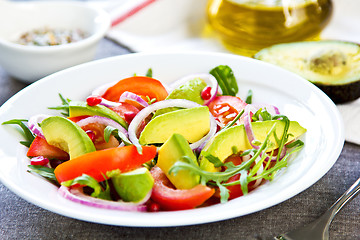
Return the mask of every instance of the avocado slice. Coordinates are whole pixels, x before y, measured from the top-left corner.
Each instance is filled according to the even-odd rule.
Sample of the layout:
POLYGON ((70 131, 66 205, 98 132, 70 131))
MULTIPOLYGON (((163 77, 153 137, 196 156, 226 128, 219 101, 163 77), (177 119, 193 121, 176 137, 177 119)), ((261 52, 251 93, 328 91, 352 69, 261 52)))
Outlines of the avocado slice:
POLYGON ((341 103, 351 101, 360 97, 360 45, 349 42, 329 40, 325 41, 315 41, 278 44, 262 50, 255 54, 254 58, 277 65, 293 72, 303 77, 313 83, 326 93, 335 103, 341 103))
POLYGON ((186 99, 197 103, 203 105, 204 101, 201 97, 201 93, 202 91, 207 85, 205 81, 198 77, 197 77, 188 81, 182 85, 178 87, 171 92, 166 99, 186 99))
MULTIPOLYGON (((195 79, 191 79, 182 85, 174 89, 166 98, 167 99, 184 99, 192 101, 202 105, 204 104, 204 100, 201 97, 201 93, 202 91, 207 85, 204 80, 203 80, 199 78, 193 78, 195 79)), ((180 108, 173 107, 157 110, 153 117, 154 118, 160 115, 171 111, 177 110, 180 108)))
POLYGON ((139 143, 143 145, 150 144, 159 143, 163 143, 175 133, 183 135, 188 141, 192 143, 198 141, 208 133, 210 129, 210 115, 208 107, 204 106, 192 108, 187 109, 183 109, 165 113, 153 119, 146 125, 139 138, 139 143))
POLYGON ((178 134, 174 134, 158 149, 158 156, 157 165, 163 171, 174 186, 178 189, 189 189, 199 184, 200 176, 195 174, 188 170, 180 170, 175 174, 173 173, 169 174, 169 171, 174 164, 178 161, 185 161, 189 160, 198 165, 197 159, 190 146, 188 142, 182 135, 178 134), (187 160, 183 159, 187 156, 187 160))
MULTIPOLYGON (((248 140, 245 129, 244 125, 233 126, 216 134, 205 146, 200 154, 200 167, 204 170, 208 171, 213 172, 217 171, 213 164, 206 159, 203 155, 203 152, 207 151, 206 152, 218 158, 223 162, 231 155, 233 154, 234 148, 239 152, 247 150, 252 148, 248 140)), ((270 121, 265 121, 253 122, 251 123, 254 134, 256 139, 263 142, 271 128, 276 124, 276 135, 280 137, 284 130, 285 122, 278 120, 274 120, 270 121)), ((306 129, 301 126, 298 122, 294 121, 290 121, 290 125, 288 131, 289 134, 291 134, 287 142, 289 142, 297 138, 306 132, 306 129)), ((273 149, 277 147, 276 142, 273 135, 272 135, 269 140, 274 143, 273 149)))
POLYGON ((127 129, 128 125, 127 122, 116 113, 110 109, 102 105, 90 106, 85 102, 79 101, 71 101, 69 104, 69 116, 72 117, 88 115, 93 116, 100 116, 109 118, 115 121, 125 128, 127 129))
POLYGON ((95 147, 92 141, 82 128, 80 128, 77 124, 66 118, 57 116, 45 118, 41 123, 41 128, 45 137, 46 141, 51 145, 55 146, 66 152, 70 154, 70 159, 72 159, 87 153, 96 151, 95 147))
POLYGON ((113 171, 107 176, 111 177, 113 185, 116 191, 124 202, 138 202, 145 198, 152 189, 154 183, 154 179, 148 169, 144 167, 142 167, 135 170, 128 172, 124 173, 120 173, 120 171, 113 171))

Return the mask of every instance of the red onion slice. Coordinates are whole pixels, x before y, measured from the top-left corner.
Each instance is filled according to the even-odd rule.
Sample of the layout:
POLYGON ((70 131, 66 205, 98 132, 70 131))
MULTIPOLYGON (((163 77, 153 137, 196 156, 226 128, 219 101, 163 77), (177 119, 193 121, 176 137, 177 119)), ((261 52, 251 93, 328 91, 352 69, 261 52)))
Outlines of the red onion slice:
POLYGON ((210 113, 210 131, 201 139, 194 143, 190 144, 191 149, 196 149, 197 152, 201 152, 201 151, 208 141, 211 138, 216 134, 217 130, 217 124, 215 118, 210 113))
MULTIPOLYGON (((92 91, 91 95, 94 96, 102 96, 107 90, 109 88, 115 85, 118 81, 114 81, 114 82, 104 84, 98 87, 92 91)), ((102 100, 100 104, 105 106, 108 107, 114 107, 119 105, 119 103, 107 100, 107 99, 102 98, 102 100)))
MULTIPOLYGON (((281 153, 280 154, 279 160, 281 160, 285 157, 287 150, 286 146, 285 145, 282 149, 281 153)), ((270 161, 269 160, 273 162, 277 161, 277 155, 274 156, 270 157, 268 157, 264 160, 266 161, 270 161)))
POLYGON ((244 117, 244 119, 243 117, 245 131, 249 142, 252 147, 256 149, 259 149, 259 146, 254 145, 253 142, 255 139, 255 138, 252 127, 251 122, 250 105, 247 105, 245 108, 244 117))
POLYGON ((151 191, 147 195, 140 203, 136 203, 119 201, 112 201, 95 198, 84 194, 80 188, 69 188, 62 186, 58 189, 58 193, 63 197, 74 202, 82 204, 87 206, 100 208, 113 210, 132 211, 136 211, 143 212, 147 211, 147 206, 143 204, 149 199, 151 195, 151 191))
POLYGON ((205 73, 201 74, 196 74, 188 75, 182 78, 181 78, 170 85, 170 89, 173 90, 183 85, 187 82, 193 79, 198 78, 199 78, 207 83, 211 88, 211 93, 210 91, 211 96, 209 99, 204 101, 204 105, 209 105, 212 100, 216 97, 218 92, 221 94, 222 93, 220 87, 219 89, 218 83, 216 79, 213 75, 205 73))
POLYGON ((110 101, 106 99, 102 98, 101 101, 100 105, 102 105, 109 108, 112 107, 116 107, 120 105, 122 103, 110 101))
POLYGON ((85 126, 92 123, 95 123, 107 126, 111 126, 117 129, 123 133, 128 137, 128 133, 126 129, 116 122, 108 118, 99 116, 91 116, 86 118, 85 118, 77 122, 77 126, 78 125, 81 127, 85 126))
POLYGON ((125 91, 120 97, 119 101, 121 102, 125 102, 127 100, 135 101, 136 102, 142 106, 145 107, 149 106, 149 104, 138 95, 131 92, 125 91))
MULTIPOLYGON (((143 109, 136 115, 130 124, 128 128, 129 138, 132 143, 139 146, 139 140, 136 135, 137 132, 140 125, 145 118, 153 112, 157 110, 170 107, 191 108, 197 107, 201 107, 202 105, 188 100, 182 99, 169 99, 154 103, 143 109)), ((210 130, 208 134, 198 141, 190 145, 193 150, 198 147, 205 141, 215 134, 216 130, 216 124, 215 120, 209 112, 210 116, 210 130)))
POLYGON ((41 137, 41 138, 45 139, 45 138, 42 131, 41 127, 39 125, 43 120, 49 117, 50 117, 50 115, 42 114, 37 114, 39 115, 35 115, 29 118, 28 122, 28 126, 30 131, 37 136, 41 137))

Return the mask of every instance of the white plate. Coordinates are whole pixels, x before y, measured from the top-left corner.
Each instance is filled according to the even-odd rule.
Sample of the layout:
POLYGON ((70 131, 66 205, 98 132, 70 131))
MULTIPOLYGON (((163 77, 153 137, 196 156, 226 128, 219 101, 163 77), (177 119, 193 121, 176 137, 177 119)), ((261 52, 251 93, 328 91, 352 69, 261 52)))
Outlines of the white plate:
POLYGON ((134 74, 143 75, 151 66, 154 77, 166 83, 173 81, 187 74, 207 72, 217 65, 229 65, 233 70, 238 81, 240 97, 245 97, 250 88, 253 92, 253 103, 264 102, 278 106, 281 112, 286 115, 292 120, 296 120, 307 129, 307 133, 302 137, 306 145, 299 154, 292 159, 288 167, 283 171, 271 182, 267 183, 246 196, 221 204, 192 210, 169 212, 145 213, 112 211, 84 206, 64 199, 57 194, 57 188, 39 177, 26 172, 28 161, 25 156, 26 148, 20 146, 18 141, 23 139, 13 126, 5 125, 0 126, 0 180, 10 189, 24 199, 47 210, 69 217, 92 222, 124 226, 175 226, 205 223, 237 217, 259 211, 285 201, 311 186, 318 180, 332 167, 340 153, 344 142, 343 124, 340 116, 335 106, 328 97, 310 83, 294 74, 269 64, 248 58, 225 54, 187 53, 179 54, 132 54, 105 59, 74 67, 49 76, 29 86, 14 96, 0 108, 0 122, 16 118, 28 118, 35 114, 43 113, 58 114, 58 111, 48 110, 47 107, 60 104, 58 93, 70 99, 77 100, 85 99, 93 89, 102 84, 118 80, 134 74))

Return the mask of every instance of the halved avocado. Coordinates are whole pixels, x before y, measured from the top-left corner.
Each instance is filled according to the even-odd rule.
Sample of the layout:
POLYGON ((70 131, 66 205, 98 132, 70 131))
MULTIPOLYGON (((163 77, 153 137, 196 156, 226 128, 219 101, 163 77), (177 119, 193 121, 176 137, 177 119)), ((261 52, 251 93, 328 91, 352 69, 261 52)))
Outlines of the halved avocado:
POLYGON ((279 44, 263 49, 256 54, 254 58, 274 64, 296 73, 313 83, 326 93, 335 103, 342 103, 354 100, 360 97, 360 45, 355 43, 331 40, 324 40, 322 41, 314 41, 279 44))

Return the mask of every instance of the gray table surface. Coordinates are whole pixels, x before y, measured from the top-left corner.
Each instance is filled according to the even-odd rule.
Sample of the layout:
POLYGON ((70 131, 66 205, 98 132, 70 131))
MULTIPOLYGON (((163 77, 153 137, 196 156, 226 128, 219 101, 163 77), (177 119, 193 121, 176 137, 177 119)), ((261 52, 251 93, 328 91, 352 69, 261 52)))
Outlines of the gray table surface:
MULTIPOLYGON (((111 226, 85 222, 65 217, 45 210, 23 200, 0 183, 0 239, 108 239, 113 238, 120 239, 260 239, 269 238, 279 233, 285 232, 313 221, 325 211, 353 184, 360 175, 360 146, 346 142, 338 160, 329 172, 309 189, 282 203, 268 209, 245 216, 223 221, 206 224, 181 227, 155 228, 138 228, 111 226)), ((349 203, 337 216, 330 227, 330 239, 360 239, 360 196, 349 203)), ((0 106, 13 95, 27 85, 8 76, 0 66, 0 106)), ((127 50, 104 38, 98 48, 97 59, 129 53, 127 50)))

